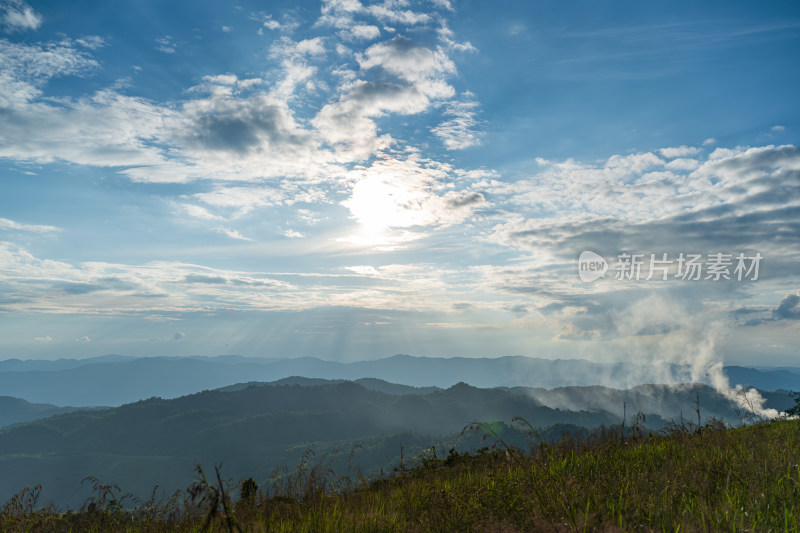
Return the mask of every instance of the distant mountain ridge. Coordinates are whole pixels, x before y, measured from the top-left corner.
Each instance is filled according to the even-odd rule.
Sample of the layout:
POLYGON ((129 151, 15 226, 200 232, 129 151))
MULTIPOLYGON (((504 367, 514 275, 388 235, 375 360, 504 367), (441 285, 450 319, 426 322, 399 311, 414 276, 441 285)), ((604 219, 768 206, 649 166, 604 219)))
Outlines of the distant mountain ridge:
POLYGON ((565 411, 542 406, 532 398, 503 389, 480 389, 461 383, 448 389, 424 394, 394 395, 368 389, 358 383, 313 384, 261 384, 233 390, 206 391, 169 400, 154 398, 107 409, 79 411, 0 429, 0 504, 24 486, 39 483, 45 486, 45 496, 76 507, 86 496, 86 487, 80 487, 80 480, 91 474, 147 498, 156 483, 170 491, 186 487, 191 481, 194 460, 207 466, 224 461, 224 474, 239 477, 253 475, 262 480, 281 464, 295 464, 306 449, 311 448, 317 453, 338 450, 346 455, 356 444, 363 446, 358 458, 360 466, 373 470, 391 466, 398 453, 417 454, 424 447, 435 445, 445 450, 454 445, 482 446, 480 435, 459 436, 459 432, 472 421, 509 421, 515 416, 523 416, 540 426, 571 425, 577 428, 617 423, 617 416, 599 410, 565 411))
POLYGON ((27 422, 66 413, 73 412, 79 409, 74 407, 61 407, 49 404, 41 404, 31 403, 19 398, 4 396, 0 396, 0 428, 14 424, 27 422))
MULTIPOLYGON (((398 355, 376 360, 342 363, 309 357, 278 359, 262 359, 228 355, 215 357, 132 357, 112 355, 82 360, 28 361, 12 360, 0 361, 0 394, 24 399, 30 402, 80 406, 103 405, 118 405, 154 396, 172 398, 207 389, 214 389, 250 381, 269 382, 294 376, 332 380, 376 379, 404 386, 447 388, 461 381, 477 387, 512 387, 553 388, 571 386, 602 386, 623 389, 639 385, 679 383, 686 370, 674 365, 649 366, 626 363, 598 363, 577 359, 552 360, 519 356, 491 358, 439 358, 398 355)), ((725 369, 734 384, 753 386, 761 390, 800 389, 800 374, 786 369, 764 370, 733 366, 725 369)))
MULTIPOLYGON (((167 491, 185 488, 192 479, 193 461, 209 466, 223 461, 224 474, 239 479, 253 475, 262 480, 280 464, 295 464, 308 447, 318 454, 337 451, 340 467, 356 444, 361 447, 356 459, 361 467, 372 471, 393 465, 402 449, 409 457, 434 444, 439 451, 491 445, 494 437, 484 442, 480 434, 460 433, 470 422, 511 422, 513 417, 523 417, 537 428, 549 428, 543 438, 557 437, 567 431, 621 423, 625 401, 629 423, 639 410, 646 414, 646 425, 655 430, 682 415, 685 420, 695 421, 695 394, 699 394, 702 419, 712 416, 736 422, 735 407, 708 386, 643 385, 627 391, 602 387, 568 387, 551 390, 524 387, 480 389, 461 382, 446 389, 431 391, 369 379, 361 383, 293 377, 274 383, 246 383, 170 399, 152 398, 112 408, 77 411, 0 429, 0 504, 24 486, 43 483, 46 497, 74 506, 81 504, 88 488, 80 486, 80 480, 90 474, 146 498, 157 482, 167 491)), ((506 425, 493 425, 506 442, 519 445, 532 444, 506 425)), ((768 406, 783 409, 792 402, 787 393, 767 393, 768 406)))

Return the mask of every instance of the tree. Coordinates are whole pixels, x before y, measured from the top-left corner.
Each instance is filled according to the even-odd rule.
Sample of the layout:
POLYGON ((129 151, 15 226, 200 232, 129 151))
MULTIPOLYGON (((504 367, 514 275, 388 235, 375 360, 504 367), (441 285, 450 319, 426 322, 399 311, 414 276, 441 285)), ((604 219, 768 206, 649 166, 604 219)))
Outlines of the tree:
POLYGON ((794 406, 786 410, 786 416, 800 416, 800 392, 790 391, 789 394, 793 398, 795 402, 794 406))

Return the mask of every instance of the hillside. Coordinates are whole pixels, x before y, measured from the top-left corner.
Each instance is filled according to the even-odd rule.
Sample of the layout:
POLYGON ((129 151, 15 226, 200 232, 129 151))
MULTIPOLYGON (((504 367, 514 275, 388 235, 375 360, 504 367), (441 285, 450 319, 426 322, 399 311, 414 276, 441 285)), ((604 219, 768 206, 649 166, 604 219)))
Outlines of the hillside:
POLYGON ((533 531, 633 530, 654 531, 793 531, 800 527, 800 485, 794 472, 800 459, 800 429, 796 420, 775 422, 731 430, 713 424, 698 432, 696 428, 676 427, 662 436, 620 438, 618 431, 596 434, 588 439, 568 439, 532 452, 501 448, 472 455, 454 453, 442 454, 430 449, 390 475, 364 485, 352 476, 331 476, 329 470, 303 466, 270 483, 247 482, 233 487, 212 471, 205 472, 207 482, 198 477, 187 492, 176 498, 150 501, 127 513, 118 507, 121 490, 99 484, 87 512, 60 514, 47 510, 37 511, 24 500, 35 492, 20 493, 17 505, 8 505, 0 515, 0 527, 5 531, 101 530, 106 531, 196 531, 210 524, 214 530, 265 531, 501 531, 510 532, 533 531))
MULTIPOLYGON (((277 383, 239 385, 170 399, 152 398, 119 407, 73 412, 0 430, 0 502, 24 486, 40 483, 45 487, 42 497, 61 506, 79 507, 88 495, 88 488, 78 485, 87 474, 124 487, 138 497, 146 497, 157 483, 167 493, 187 486, 195 461, 208 465, 223 462, 227 474, 235 478, 250 475, 265 477, 282 465, 295 464, 309 447, 321 456, 328 454, 337 468, 345 468, 349 451, 361 446, 353 462, 367 475, 375 475, 398 461, 401 453, 414 454, 429 446, 466 451, 481 446, 480 440, 459 434, 470 422, 510 421, 521 416, 539 428, 551 428, 546 435, 559 437, 562 431, 551 427, 591 428, 621 423, 624 401, 629 425, 638 410, 646 414, 646 425, 653 430, 663 427, 671 418, 695 420, 695 389, 700 393, 702 419, 712 416, 737 423, 736 407, 705 386, 692 387, 646 386, 626 391, 594 387, 557 389, 550 391, 522 388, 481 389, 461 383, 444 390, 419 389, 371 380, 360 383, 294 378, 277 383)), ((506 443, 525 444, 524 437, 499 424, 506 443)), ((777 393, 771 401, 781 408, 791 399, 777 393)))
POLYGON ((71 412, 77 410, 77 408, 71 407, 61 407, 49 404, 39 404, 28 402, 22 399, 6 396, 0 396, 0 428, 10 425, 49 417, 60 414, 71 412))
MULTIPOLYGON (((252 472, 264 477, 281 465, 296 463, 307 448, 346 454, 354 445, 368 443, 367 453, 359 454, 359 464, 366 473, 376 473, 389 466, 405 446, 408 453, 432 444, 457 443, 461 429, 474 420, 509 420, 522 415, 542 427, 565 423, 584 428, 616 423, 619 417, 598 410, 566 411, 545 407, 533 399, 501 389, 480 389, 460 384, 443 391, 417 395, 396 395, 367 389, 353 382, 309 386, 289 385, 251 386, 243 389, 206 391, 170 400, 154 398, 110 409, 75 412, 0 430, 0 502, 24 486, 41 482, 46 487, 42 497, 62 505, 79 506, 88 494, 78 484, 89 473, 127 488, 140 497, 146 497, 157 483, 166 492, 183 488, 191 479, 193 461, 209 464, 223 462, 229 475, 236 477, 252 472)), ((473 444, 461 441, 466 448, 473 444)))

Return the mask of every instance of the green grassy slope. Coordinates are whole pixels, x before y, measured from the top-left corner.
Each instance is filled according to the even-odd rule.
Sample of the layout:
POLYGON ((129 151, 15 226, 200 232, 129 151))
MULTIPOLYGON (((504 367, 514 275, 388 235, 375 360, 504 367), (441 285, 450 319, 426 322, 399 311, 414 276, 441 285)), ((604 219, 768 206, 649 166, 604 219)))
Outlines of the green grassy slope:
MULTIPOLYGON (((796 531, 800 525, 800 426, 798 421, 781 421, 733 430, 707 427, 701 432, 674 431, 669 435, 621 440, 618 434, 607 434, 584 443, 568 439, 534 453, 489 452, 474 456, 452 454, 445 459, 428 454, 417 459, 416 467, 363 486, 334 493, 322 489, 348 486, 320 482, 325 476, 305 466, 271 486, 271 494, 258 493, 234 503, 221 497, 226 485, 211 478, 209 485, 195 485, 195 499, 186 498, 183 503, 144 506, 134 513, 115 511, 108 501, 100 501, 94 512, 64 515, 27 509, 21 501, 0 513, 0 529, 7 531, 201 531, 206 523, 215 531, 592 531, 796 531), (169 520, 171 512, 180 509, 190 511, 169 520)), ((239 499, 238 490, 225 493, 239 499)))

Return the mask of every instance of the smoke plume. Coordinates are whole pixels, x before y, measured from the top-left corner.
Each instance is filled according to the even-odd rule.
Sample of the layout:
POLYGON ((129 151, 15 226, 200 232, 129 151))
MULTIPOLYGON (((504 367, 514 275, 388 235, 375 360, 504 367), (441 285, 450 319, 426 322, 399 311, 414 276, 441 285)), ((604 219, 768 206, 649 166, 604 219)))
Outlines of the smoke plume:
POLYGON ((717 345, 727 334, 728 329, 724 321, 710 318, 707 313, 691 311, 679 303, 659 295, 652 295, 634 303, 613 317, 619 337, 616 343, 619 349, 638 359, 644 372, 651 372, 652 383, 672 383, 677 379, 685 383, 708 383, 720 394, 743 409, 759 417, 772 419, 781 415, 777 410, 765 407, 766 401, 755 388, 746 389, 740 385, 731 385, 723 370, 723 362, 716 349, 717 345))

